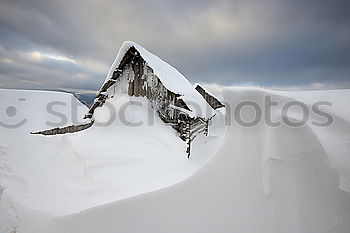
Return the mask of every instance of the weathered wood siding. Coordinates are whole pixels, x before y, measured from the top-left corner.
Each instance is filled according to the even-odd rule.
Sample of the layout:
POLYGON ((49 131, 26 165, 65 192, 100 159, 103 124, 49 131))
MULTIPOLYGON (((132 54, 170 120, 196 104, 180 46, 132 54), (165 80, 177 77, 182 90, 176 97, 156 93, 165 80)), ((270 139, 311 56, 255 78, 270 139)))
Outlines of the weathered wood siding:
MULTIPOLYGON (((119 78, 121 79, 126 77, 128 81, 128 95, 137 97, 140 96, 146 97, 151 101, 152 105, 158 112, 163 121, 167 123, 177 123, 177 119, 179 114, 179 110, 174 109, 172 106, 184 107, 184 103, 177 99, 178 96, 174 93, 170 91, 163 85, 161 81, 154 73, 152 68, 147 65, 143 58, 139 56, 135 56, 130 62, 130 64, 126 64, 123 69, 123 73, 128 75, 121 75, 119 78)), ((117 83, 113 85, 119 85, 117 83)))

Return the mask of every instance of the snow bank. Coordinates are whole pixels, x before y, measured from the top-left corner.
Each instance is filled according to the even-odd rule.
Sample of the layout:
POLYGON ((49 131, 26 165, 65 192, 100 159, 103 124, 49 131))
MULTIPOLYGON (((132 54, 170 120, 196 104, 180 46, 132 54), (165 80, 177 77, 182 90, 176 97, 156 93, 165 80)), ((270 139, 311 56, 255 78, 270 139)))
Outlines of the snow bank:
POLYGON ((270 91, 274 94, 288 97, 303 102, 309 106, 318 101, 326 101, 332 105, 330 106, 323 106, 319 109, 330 113, 334 119, 334 123, 328 127, 316 127, 309 124, 310 129, 315 135, 327 153, 330 164, 339 174, 340 178, 340 182, 339 186, 341 189, 350 193, 350 162, 349 158, 350 146, 350 108, 344 106, 347 106, 350 99, 350 92, 347 88, 342 90, 307 91, 292 91, 288 92, 284 91, 270 91))
POLYGON ((56 127, 62 127, 74 124, 84 123, 83 117, 88 108, 78 101, 72 94, 68 93, 49 91, 32 91, 20 90, 0 89, 0 129, 2 133, 14 133, 19 134, 28 133, 32 131, 38 131, 56 127))
POLYGON ((161 81, 164 86, 169 90, 175 93, 182 95, 180 98, 184 100, 188 105, 188 106, 197 116, 209 118, 206 114, 211 108, 199 93, 195 90, 191 84, 180 72, 170 65, 162 60, 158 57, 151 53, 141 46, 134 42, 126 41, 119 50, 117 56, 112 65, 108 73, 106 78, 105 83, 112 78, 114 72, 118 67, 122 59, 128 50, 133 47, 139 52, 141 56, 146 62, 153 70, 155 74, 161 81))
MULTIPOLYGON (((0 95, 8 98, 1 98, 1 106, 5 116, 7 106, 16 104, 17 98, 26 96, 27 100, 25 105, 17 104, 19 116, 14 117, 8 124, 19 122, 21 117, 27 118, 27 124, 17 129, 1 129, 0 140, 0 185, 6 187, 2 196, 10 202, 23 219, 27 219, 34 214, 49 216, 59 216, 76 213, 83 210, 165 187, 181 181, 190 175, 205 163, 210 155, 215 151, 221 141, 216 138, 198 138, 194 144, 193 156, 189 161, 185 154, 186 146, 171 127, 163 123, 153 111, 146 99, 119 94, 117 98, 109 99, 103 107, 96 109, 95 125, 87 130, 78 133, 52 136, 30 135, 30 131, 48 127, 45 122, 51 120, 55 122, 60 119, 56 116, 58 111, 68 117, 67 123, 72 123, 71 115, 71 94, 29 91, 12 91, 2 90, 0 95), (54 108, 56 112, 54 116, 46 111, 46 107, 50 100, 64 102, 54 108), (129 105, 123 115, 111 113, 110 108, 120 113, 119 109, 134 101, 141 105, 129 105), (111 124, 104 125, 113 115, 116 117, 111 124), (131 124, 143 121, 142 125, 135 127, 131 124)), ((9 208, 0 207, 0 221, 8 215, 9 208)), ((81 120, 87 110, 86 106, 80 106, 77 110, 81 120)))
MULTIPOLYGON (((179 158, 178 151, 182 146, 177 143, 175 135, 168 134, 171 130, 159 120, 152 129, 123 126, 119 120, 108 127, 94 127, 84 132, 68 136, 44 138, 20 138, 27 156, 20 156, 14 148, 16 144, 2 144, 6 149, 10 176, 5 179, 7 187, 1 197, 11 202, 15 209, 13 216, 20 216, 19 232, 86 233, 107 232, 153 232, 204 232, 253 232, 265 233, 326 232, 347 233, 350 228, 350 194, 345 191, 349 160, 347 155, 350 150, 349 136, 350 120, 343 99, 348 98, 350 90, 329 94, 321 91, 310 94, 317 100, 331 98, 335 107, 327 110, 334 111, 335 121, 331 127, 319 129, 308 123, 302 127, 292 128, 285 125, 273 128, 269 127, 262 122, 253 127, 242 127, 231 118, 223 138, 207 138, 208 148, 202 145, 191 160, 179 158), (54 170, 64 168, 62 174, 56 176, 54 170), (54 213, 67 213, 60 217, 50 216, 54 213), (49 184, 49 180, 59 186, 62 191, 49 184), (55 196, 48 191, 48 187, 59 194, 55 196), (207 161, 209 152, 216 154, 207 161), (339 164, 333 162, 339 157, 339 164), (169 140, 175 145, 168 146, 169 140), (219 141, 216 145, 211 139, 219 141)), ((265 96, 270 95, 281 103, 298 99, 309 105, 313 101, 308 93, 279 93, 268 90, 249 88, 225 88, 223 92, 224 100, 234 106, 243 101, 253 101, 263 105, 265 96)), ((130 122, 142 121, 149 108, 133 106, 124 116, 130 122)), ((110 118, 107 110, 102 108, 97 110, 97 119, 102 121, 110 118)), ((281 107, 275 107, 271 114, 274 121, 281 117, 281 107)), ((117 107, 133 99, 125 96, 120 101, 107 103, 117 107)), ((242 109, 242 115, 251 118, 255 113, 249 109, 242 109)), ((2 207, 4 202, 0 202, 0 217, 10 216, 2 207)), ((292 115, 299 116, 297 111, 292 110, 292 115)))
MULTIPOLYGON (((327 161, 327 153, 318 139, 308 125, 304 127, 296 128, 285 127, 269 128, 263 124, 259 124, 254 127, 242 127, 232 121, 226 133, 223 145, 218 152, 203 168, 183 182, 165 189, 91 209, 74 216, 67 216, 60 220, 60 226, 57 231, 74 232, 164 232, 172 233, 183 232, 231 232, 288 233, 303 232, 307 233, 332 232, 348 232, 350 211, 350 194, 342 191, 338 188, 339 180, 336 172, 327 161)), ((224 92, 225 100, 234 105, 242 101, 254 101, 262 104, 267 91, 254 89, 226 89, 224 92)), ((288 101, 290 97, 276 96, 281 102, 288 101)), ((247 110, 242 113, 251 118, 252 112, 247 110)))

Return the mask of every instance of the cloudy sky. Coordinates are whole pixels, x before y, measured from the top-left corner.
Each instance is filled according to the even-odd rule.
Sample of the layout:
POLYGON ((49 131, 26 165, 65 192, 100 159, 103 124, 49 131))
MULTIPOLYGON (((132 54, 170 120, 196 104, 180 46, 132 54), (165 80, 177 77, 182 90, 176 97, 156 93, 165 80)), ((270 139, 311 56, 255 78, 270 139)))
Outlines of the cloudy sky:
POLYGON ((0 0, 0 88, 9 88, 95 90, 99 88, 117 52, 123 41, 130 40, 137 42, 175 67, 192 82, 223 85, 257 85, 266 87, 297 88, 350 88, 350 1, 346 0, 218 0, 214 1, 156 0, 69 0, 0 0))

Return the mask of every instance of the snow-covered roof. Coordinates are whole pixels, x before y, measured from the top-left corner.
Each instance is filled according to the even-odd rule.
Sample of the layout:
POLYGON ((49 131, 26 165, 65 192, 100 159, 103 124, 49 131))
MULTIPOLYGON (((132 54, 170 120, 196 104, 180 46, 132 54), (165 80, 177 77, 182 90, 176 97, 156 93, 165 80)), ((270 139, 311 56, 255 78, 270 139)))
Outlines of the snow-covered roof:
POLYGON ((170 65, 162 60, 158 57, 151 53, 141 46, 134 42, 129 41, 125 41, 122 46, 119 50, 117 56, 112 65, 110 69, 106 78, 105 83, 112 78, 114 72, 118 67, 123 58, 128 50, 133 47, 139 52, 141 56, 146 62, 148 66, 152 68, 154 73, 160 80, 165 87, 169 90, 177 94, 180 94, 182 99, 196 116, 208 118, 207 113, 211 108, 205 100, 194 88, 191 84, 180 72, 170 65))

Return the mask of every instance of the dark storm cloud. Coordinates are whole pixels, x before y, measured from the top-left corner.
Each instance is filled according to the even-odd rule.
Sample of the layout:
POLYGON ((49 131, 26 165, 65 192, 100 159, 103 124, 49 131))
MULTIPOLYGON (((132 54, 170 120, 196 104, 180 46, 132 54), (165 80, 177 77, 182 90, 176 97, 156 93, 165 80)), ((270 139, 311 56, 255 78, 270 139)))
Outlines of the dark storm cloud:
POLYGON ((164 1, 108 0, 96 1, 86 0, 70 1, 46 0, 2 0, 0 4, 0 87, 29 88, 64 88, 97 89, 102 82, 119 47, 124 40, 134 40, 176 67, 193 82, 228 84, 252 83, 265 86, 306 86, 320 82, 322 87, 350 87, 350 10, 348 1, 338 0, 305 0, 289 1, 285 0, 187 1, 164 1))

